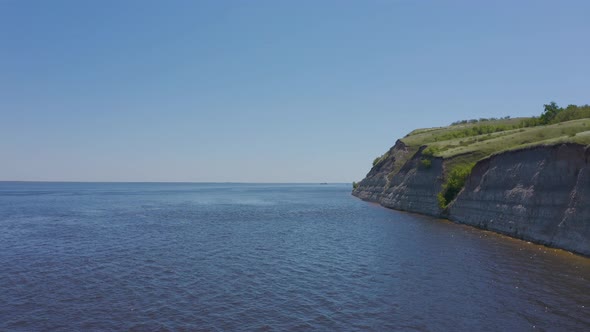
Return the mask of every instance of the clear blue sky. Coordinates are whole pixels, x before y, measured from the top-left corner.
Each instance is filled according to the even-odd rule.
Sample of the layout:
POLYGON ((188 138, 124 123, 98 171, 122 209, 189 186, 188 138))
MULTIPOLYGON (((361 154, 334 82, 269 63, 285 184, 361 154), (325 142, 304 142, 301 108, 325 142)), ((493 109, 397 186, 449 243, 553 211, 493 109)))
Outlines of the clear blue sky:
POLYGON ((46 1, 0 0, 0 180, 134 181, 343 182, 363 179, 375 157, 386 151, 399 138, 415 128, 446 125, 455 120, 484 117, 538 115, 544 103, 554 100, 561 105, 590 103, 590 1, 442 1, 300 1, 46 1))

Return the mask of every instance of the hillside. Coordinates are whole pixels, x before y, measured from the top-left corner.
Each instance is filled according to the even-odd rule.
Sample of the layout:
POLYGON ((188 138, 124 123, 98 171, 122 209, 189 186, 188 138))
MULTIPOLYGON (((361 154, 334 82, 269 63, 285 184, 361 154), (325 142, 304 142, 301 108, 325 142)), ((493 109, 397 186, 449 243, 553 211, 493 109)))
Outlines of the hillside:
MULTIPOLYGON (((472 224, 465 211, 478 204, 474 197, 493 200, 493 204, 486 207, 486 212, 470 211, 485 216, 489 219, 477 219, 476 226, 489 229, 489 223, 495 220, 503 220, 509 224, 525 223, 530 230, 536 219, 540 220, 539 213, 554 216, 554 220, 545 220, 544 224, 561 221, 560 227, 564 227, 563 219, 582 209, 573 210, 572 204, 577 205, 587 187, 580 187, 590 176, 587 157, 590 143, 590 106, 569 106, 563 109, 552 103, 545 106, 545 110, 540 117, 491 119, 459 121, 445 127, 418 129, 399 139, 389 151, 374 160, 372 169, 362 181, 354 185, 353 194, 362 199, 379 203, 387 207, 426 214, 472 224), (514 200, 513 193, 523 191, 532 199, 520 202, 519 206, 507 208, 514 200), (476 194, 484 188, 497 191, 496 184, 504 188, 491 197, 476 194), (508 174, 520 174, 520 178, 507 181, 498 172, 499 168, 508 174), (541 203, 533 199, 541 194, 549 197, 560 196, 552 201, 541 203), (551 190, 544 186, 554 178, 560 179, 551 190), (494 169, 486 169, 482 174, 483 165, 496 165, 494 169), (465 205, 461 198, 471 197, 471 203, 465 205), (465 192, 464 187, 471 187, 472 193, 465 192), (524 168, 530 173, 518 173, 524 168), (473 184, 476 178, 482 183, 473 184), (513 208, 523 211, 507 211, 513 208), (496 163, 500 160, 513 162, 496 163)), ((548 244, 560 242, 545 238, 541 241, 521 228, 513 230, 501 228, 496 230, 506 234, 548 244)), ((590 244, 587 248, 568 248, 577 252, 590 253, 590 244)), ((555 234, 562 233, 563 229, 552 229, 558 224, 549 227, 555 234)), ((590 226, 587 234, 590 241, 590 226)), ((590 217, 583 214, 580 218, 590 217)))

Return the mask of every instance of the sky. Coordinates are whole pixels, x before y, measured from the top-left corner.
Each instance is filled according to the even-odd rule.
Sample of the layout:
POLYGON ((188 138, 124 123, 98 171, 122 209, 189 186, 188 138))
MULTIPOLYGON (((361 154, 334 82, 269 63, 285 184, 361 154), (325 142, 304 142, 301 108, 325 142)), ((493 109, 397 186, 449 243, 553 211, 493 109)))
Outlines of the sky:
POLYGON ((590 103, 590 1, 526 1, 419 0, 327 1, 169 1, 59 1, 0 0, 0 180, 68 181, 297 182, 348 182, 361 180, 370 169, 372 161, 412 129, 447 125, 456 120, 486 117, 539 115, 550 100, 562 105, 590 103))

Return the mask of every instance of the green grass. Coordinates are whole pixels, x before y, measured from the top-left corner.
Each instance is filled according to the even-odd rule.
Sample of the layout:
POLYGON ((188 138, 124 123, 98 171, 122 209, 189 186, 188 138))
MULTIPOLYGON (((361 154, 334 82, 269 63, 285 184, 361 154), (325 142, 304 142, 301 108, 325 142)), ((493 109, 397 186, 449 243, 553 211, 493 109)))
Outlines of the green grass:
POLYGON ((441 149, 438 156, 448 159, 458 155, 467 154, 474 154, 489 155, 508 150, 516 149, 530 146, 546 144, 552 141, 558 142, 584 142, 583 137, 587 137, 587 135, 581 135, 577 137, 580 133, 586 132, 590 130, 590 119, 580 119, 552 125, 518 129, 497 133, 491 136, 480 137, 484 139, 477 139, 468 145, 462 146, 449 146, 448 144, 446 149, 441 149))
POLYGON ((451 155, 444 155, 445 151, 461 147, 467 147, 478 142, 489 140, 510 134, 512 130, 526 130, 530 128, 517 129, 523 121, 531 118, 515 118, 511 119, 504 119, 474 123, 461 124, 444 127, 418 129, 413 131, 407 135, 402 140, 410 152, 403 157, 396 158, 394 168, 387 178, 391 179, 401 168, 418 150, 421 146, 429 146, 423 151, 427 159, 434 157, 443 157, 450 160, 445 162, 452 166, 471 163, 485 157, 490 154, 485 151, 471 151, 467 153, 469 155, 462 156, 460 151, 451 155), (473 128, 479 128, 483 126, 487 126, 504 127, 502 131, 488 133, 481 135, 472 135, 478 131, 473 128))
POLYGON ((408 146, 420 146, 435 142, 443 142, 449 140, 456 139, 453 136, 461 135, 463 137, 455 137, 457 138, 474 137, 463 134, 464 132, 472 130, 474 128, 485 126, 504 126, 508 129, 513 129, 507 127, 513 127, 517 128, 525 118, 516 118, 512 119, 500 120, 492 121, 488 121, 480 123, 457 125, 436 128, 422 129, 414 130, 401 140, 408 146))
POLYGON ((580 119, 542 126, 519 128, 518 124, 524 119, 516 118, 507 120, 487 121, 483 124, 498 128, 506 129, 504 130, 468 136, 453 137, 467 133, 476 133, 475 128, 482 125, 481 123, 461 125, 457 125, 425 131, 419 131, 402 139, 405 144, 411 147, 428 146, 425 152, 428 156, 441 157, 447 161, 452 166, 469 164, 496 153, 532 146, 571 142, 587 145, 590 145, 590 119, 580 119))

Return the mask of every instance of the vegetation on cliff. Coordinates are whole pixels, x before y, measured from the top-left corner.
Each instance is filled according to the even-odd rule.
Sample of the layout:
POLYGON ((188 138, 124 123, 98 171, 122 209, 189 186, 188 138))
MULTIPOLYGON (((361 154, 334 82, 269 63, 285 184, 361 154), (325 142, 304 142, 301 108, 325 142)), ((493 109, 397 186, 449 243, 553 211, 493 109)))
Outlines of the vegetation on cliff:
POLYGON ((471 172, 471 170, 475 164, 475 163, 464 165, 458 165, 448 172, 447 178, 441 192, 437 196, 438 203, 441 208, 446 208, 451 201, 456 197, 463 187, 467 178, 471 172))
POLYGON ((566 108, 559 108, 555 103, 545 104, 545 109, 540 117, 524 118, 505 118, 494 120, 465 120, 446 127, 415 130, 401 140, 410 147, 428 146, 424 152, 431 152, 428 157, 441 157, 445 159, 458 158, 450 164, 466 165, 493 154, 507 150, 530 146, 563 142, 573 142, 583 144, 590 144, 590 105, 579 106, 571 105, 566 108))
POLYGON ((501 118, 487 118, 457 121, 446 127, 418 129, 413 131, 400 140, 409 153, 396 155, 391 150, 374 160, 373 167, 395 157, 393 170, 387 175, 387 179, 391 180, 404 164, 412 158, 421 150, 420 160, 418 166, 424 169, 430 169, 434 158, 442 158, 444 169, 442 189, 438 196, 439 207, 444 209, 460 191, 473 166, 478 161, 489 156, 510 150, 539 145, 549 145, 569 142, 590 145, 590 105, 577 106, 572 104, 564 108, 559 107, 555 102, 544 105, 543 111, 538 117, 520 118, 512 118, 508 116, 501 118))

